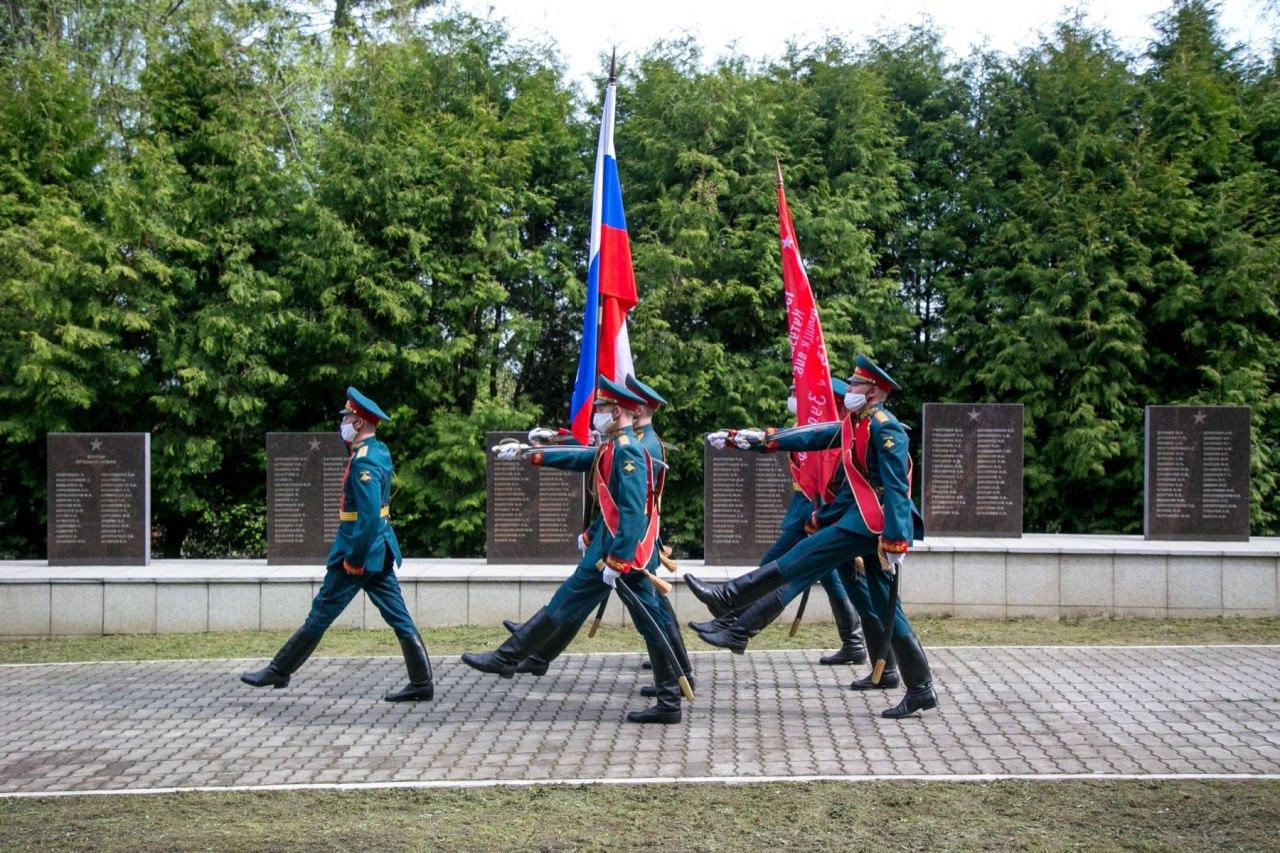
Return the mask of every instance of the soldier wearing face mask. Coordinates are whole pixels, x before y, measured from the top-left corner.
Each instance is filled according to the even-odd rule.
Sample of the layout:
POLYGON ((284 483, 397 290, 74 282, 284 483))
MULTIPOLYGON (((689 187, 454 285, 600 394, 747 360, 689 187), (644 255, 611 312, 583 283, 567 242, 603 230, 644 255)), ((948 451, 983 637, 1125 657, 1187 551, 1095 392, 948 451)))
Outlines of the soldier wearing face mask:
POLYGON ((858 355, 845 397, 846 415, 842 421, 767 433, 755 429, 734 434, 735 444, 763 452, 820 450, 839 445, 842 463, 837 470, 838 487, 834 499, 818 508, 812 521, 816 531, 774 561, 722 585, 708 584, 691 575, 684 576, 689 589, 717 616, 736 609, 747 608, 728 630, 700 636, 709 643, 741 652, 749 639, 780 612, 796 583, 809 583, 857 555, 874 554, 877 558, 865 568, 873 611, 881 615, 881 630, 888 630, 892 621, 891 648, 908 690, 899 704, 883 712, 884 717, 897 718, 937 706, 928 662, 899 602, 890 613, 890 576, 902 567, 912 540, 924 537, 923 522, 910 497, 912 468, 905 429, 885 407, 886 399, 901 386, 866 356, 858 355))
MULTIPOLYGON (((591 456, 591 484, 600 511, 589 529, 589 540, 582 561, 545 606, 522 624, 493 652, 463 654, 462 662, 479 671, 511 678, 531 655, 545 653, 560 634, 575 631, 599 603, 609 596, 616 584, 626 584, 634 600, 646 613, 632 612, 632 623, 639 627, 653 664, 656 704, 646 710, 627 713, 628 723, 679 723, 682 718, 678 663, 667 651, 668 638, 651 634, 666 618, 656 590, 644 571, 650 562, 656 542, 655 463, 634 429, 634 420, 645 399, 624 386, 600 376, 592 424, 602 435, 601 446, 591 456)), ((558 451, 539 448, 532 462, 543 464, 558 451)), ((581 453, 580 449, 562 451, 581 453)))
MULTIPOLYGON (((819 663, 825 665, 861 663, 868 660, 859 612, 847 589, 840 570, 833 569, 818 580, 826 593, 841 642, 840 648, 834 653, 820 658, 819 663)), ((822 495, 808 495, 800 485, 798 463, 793 454, 791 468, 793 476, 793 496, 780 527, 779 536, 761 558, 759 566, 766 565, 784 554, 816 529, 812 524, 813 513, 821 505, 822 495)), ((715 633, 729 628, 746 608, 731 611, 709 621, 689 623, 689 627, 700 634, 715 633)), ((831 381, 833 392, 841 402, 848 390, 845 381, 833 377, 831 381)), ((797 582, 782 596, 788 602, 811 585, 797 582)), ((788 410, 795 417, 798 408, 793 385, 788 400, 788 410)), ((726 442, 717 440, 711 443, 723 447, 726 442)), ((781 608, 773 618, 782 613, 781 608)))
POLYGON ((326 630, 362 589, 370 598, 399 639, 409 676, 409 684, 384 696, 387 701, 431 701, 434 691, 430 662, 419 633, 407 609, 394 570, 403 560, 390 520, 390 488, 393 469, 389 448, 376 437, 377 426, 391 418, 373 401, 352 387, 347 389, 347 402, 340 413, 339 432, 351 451, 343 478, 339 528, 328 559, 325 579, 304 623, 264 669, 241 676, 241 681, 254 686, 287 687, 291 676, 315 649, 326 630))

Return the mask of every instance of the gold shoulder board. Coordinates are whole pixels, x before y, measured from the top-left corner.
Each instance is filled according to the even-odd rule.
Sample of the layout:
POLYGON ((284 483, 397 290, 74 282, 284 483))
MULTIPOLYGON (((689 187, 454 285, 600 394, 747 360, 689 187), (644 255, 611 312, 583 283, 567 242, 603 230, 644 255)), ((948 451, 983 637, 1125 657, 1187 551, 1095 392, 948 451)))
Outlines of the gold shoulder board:
POLYGON ((362 458, 366 456, 368 451, 368 446, 362 446, 357 452, 357 458, 362 458))
POLYGON ((884 423, 889 422, 890 418, 888 414, 882 410, 880 410, 875 413, 875 417, 876 421, 880 423, 884 423))
POLYGON ((629 441, 629 437, 625 435, 620 435, 618 438, 618 442, 620 446, 628 446, 630 442, 629 441))

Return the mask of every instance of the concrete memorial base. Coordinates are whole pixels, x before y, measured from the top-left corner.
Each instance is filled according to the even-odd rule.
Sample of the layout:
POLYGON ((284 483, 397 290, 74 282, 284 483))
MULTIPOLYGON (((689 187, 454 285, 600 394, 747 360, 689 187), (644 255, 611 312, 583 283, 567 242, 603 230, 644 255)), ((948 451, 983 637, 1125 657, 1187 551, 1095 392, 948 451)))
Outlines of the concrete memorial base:
MULTIPOLYGON (((1132 536, 1027 535, 1017 540, 932 537, 912 550, 904 571, 903 598, 909 613, 988 618, 1023 617, 1256 617, 1280 615, 1280 537, 1256 537, 1247 542, 1158 542, 1132 536)), ((291 630, 301 623, 324 575, 322 566, 268 566, 265 560, 230 561, 153 560, 149 566, 94 566, 50 567, 43 561, 0 561, 0 637, 26 637, 246 630, 291 630)), ((479 559, 409 559, 398 573, 406 601, 419 626, 496 625, 504 618, 526 618, 543 605, 571 570, 571 565, 499 565, 479 559)), ((386 626, 366 596, 359 596, 336 623, 337 627, 379 629, 386 626)), ((752 566, 709 566, 688 559, 681 569, 711 579, 725 579, 749 570, 752 566)), ((683 620, 705 618, 706 612, 677 578, 674 605, 683 620)), ((818 590, 811 598, 805 620, 830 621, 826 597, 818 590)), ((625 624, 624 608, 616 603, 607 609, 606 623, 625 624)))

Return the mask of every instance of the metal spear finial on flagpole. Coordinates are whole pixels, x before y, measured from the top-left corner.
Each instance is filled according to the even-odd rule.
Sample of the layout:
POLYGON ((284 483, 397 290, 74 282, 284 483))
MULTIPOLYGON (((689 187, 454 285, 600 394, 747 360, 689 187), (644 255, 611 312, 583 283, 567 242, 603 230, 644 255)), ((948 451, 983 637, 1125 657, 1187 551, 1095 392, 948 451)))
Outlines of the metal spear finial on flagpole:
POLYGON ((776 181, 778 187, 783 187, 783 177, 779 158, 776 154, 775 157, 776 181))
POLYGON ((612 83, 616 82, 616 45, 612 50, 609 75, 609 82, 612 83))

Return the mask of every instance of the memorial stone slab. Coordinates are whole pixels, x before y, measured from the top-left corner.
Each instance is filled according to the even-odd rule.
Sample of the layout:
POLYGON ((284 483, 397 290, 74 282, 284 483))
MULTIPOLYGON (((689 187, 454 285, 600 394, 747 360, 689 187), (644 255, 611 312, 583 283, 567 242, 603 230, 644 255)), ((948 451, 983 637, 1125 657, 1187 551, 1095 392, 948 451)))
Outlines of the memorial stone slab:
MULTIPOLYGON (((547 467, 531 465, 525 458, 501 462, 488 453, 486 468, 486 557, 488 562, 552 563, 577 563, 580 557, 576 544, 577 537, 582 532, 586 482, 584 474, 547 467)), ((525 443, 528 434, 521 432, 487 432, 485 438, 486 450, 504 439, 513 438, 525 443)))
POLYGON ((89 565, 149 565, 150 553, 150 484, 149 433, 50 433, 47 437, 47 498, 48 502, 47 553, 50 566, 89 565))
POLYGON ((309 433, 267 433, 267 452, 266 515, 267 557, 268 565, 319 563, 326 558, 338 528, 343 476, 349 455, 346 445, 335 431, 309 433))
POLYGON ((706 565, 754 565, 778 537, 780 526, 794 493, 787 454, 761 454, 727 448, 719 449, 704 445, 704 557, 706 565))
POLYGON ((921 492, 926 535, 1021 538, 1023 522, 1023 406, 1019 404, 958 404, 926 403, 923 408, 921 454, 923 479, 921 492))
POLYGON ((1248 406, 1148 406, 1145 411, 1145 461, 1144 532, 1147 540, 1247 541, 1249 537, 1250 494, 1251 410, 1248 406))

